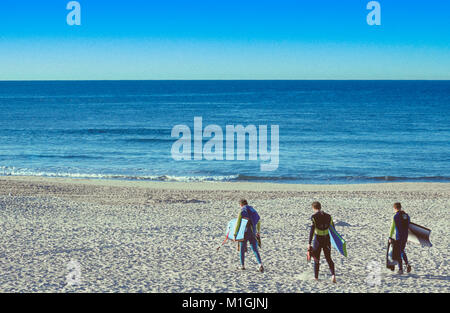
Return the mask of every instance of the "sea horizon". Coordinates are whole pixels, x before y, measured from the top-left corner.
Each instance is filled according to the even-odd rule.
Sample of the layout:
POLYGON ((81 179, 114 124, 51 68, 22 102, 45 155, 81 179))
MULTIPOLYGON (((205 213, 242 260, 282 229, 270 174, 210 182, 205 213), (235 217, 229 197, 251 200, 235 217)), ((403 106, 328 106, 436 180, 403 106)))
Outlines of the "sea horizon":
POLYGON ((288 79, 284 78, 278 79, 274 78, 262 79, 242 79, 236 78, 238 79, 34 79, 12 80, 1 80, 0 78, 0 83, 9 82, 116 82, 135 82, 158 81, 222 81, 407 81, 405 82, 412 81, 422 82, 432 81, 430 82, 437 81, 448 82, 450 79, 326 79, 328 78, 320 79, 288 79))

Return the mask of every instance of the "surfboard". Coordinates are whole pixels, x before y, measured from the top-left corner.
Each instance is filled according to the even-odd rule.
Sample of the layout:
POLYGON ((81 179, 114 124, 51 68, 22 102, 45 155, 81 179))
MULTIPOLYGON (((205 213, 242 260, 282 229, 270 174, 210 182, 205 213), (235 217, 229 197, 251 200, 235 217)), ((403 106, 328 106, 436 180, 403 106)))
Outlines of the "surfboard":
MULTIPOLYGON (((245 231, 248 223, 248 219, 242 217, 240 227, 235 240, 238 241, 243 241, 244 239, 245 231)), ((234 233, 237 221, 237 217, 228 222, 226 232, 228 240, 229 239, 233 240, 234 238, 234 233)))
POLYGON ((396 241, 392 239, 392 243, 388 242, 386 256, 386 267, 392 271, 394 271, 395 267, 398 263, 399 262, 395 259, 398 259, 399 256, 397 255, 396 257, 397 251, 393 249, 395 249, 395 247, 396 241))
POLYGON ((331 245, 340 253, 344 256, 347 257, 346 241, 341 236, 332 225, 330 225, 328 230, 329 232, 331 245))
POLYGON ((419 244, 423 247, 432 247, 432 245, 430 241, 430 236, 431 230, 422 226, 418 225, 414 223, 410 222, 408 232, 408 241, 411 242, 419 244))

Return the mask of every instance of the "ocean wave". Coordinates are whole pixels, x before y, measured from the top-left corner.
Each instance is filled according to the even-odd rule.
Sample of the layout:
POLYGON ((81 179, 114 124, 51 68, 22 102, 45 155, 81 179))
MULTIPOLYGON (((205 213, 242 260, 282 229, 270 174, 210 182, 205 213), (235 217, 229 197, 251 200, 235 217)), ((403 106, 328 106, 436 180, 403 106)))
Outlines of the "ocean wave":
POLYGON ((138 176, 119 174, 101 174, 91 173, 69 172, 58 172, 40 171, 11 167, 2 166, 0 169, 0 176, 31 176, 44 177, 67 178, 94 179, 106 179, 129 180, 152 181, 181 182, 226 181, 232 181, 237 179, 238 175, 200 176, 186 176, 164 175, 142 175, 138 176))
POLYGON ((58 132, 66 134, 97 135, 101 134, 124 135, 169 135, 169 137, 171 133, 171 129, 167 128, 89 128, 85 129, 72 129, 50 130, 54 132, 58 132))
POLYGON ((136 143, 143 143, 162 142, 172 142, 178 140, 178 138, 174 138, 170 137, 171 138, 135 138, 121 139, 119 140, 123 142, 136 143))
POLYGON ((433 176, 413 177, 408 177, 388 176, 381 176, 377 177, 371 177, 367 178, 370 180, 383 181, 450 181, 450 177, 448 176, 433 176))
POLYGON ((8 134, 9 133, 15 134, 40 135, 107 135, 138 135, 169 136, 170 138, 172 128, 129 128, 125 127, 123 128, 86 128, 76 129, 54 128, 31 129, 15 128, 6 128, 2 129, 2 133, 8 134))
POLYGON ((235 175, 188 175, 183 176, 169 175, 137 175, 115 174, 84 173, 80 172, 67 172, 63 171, 59 172, 33 170, 6 166, 0 166, 0 176, 32 176, 45 177, 68 178, 91 179, 106 179, 121 180, 144 181, 181 182, 267 182, 294 183, 317 183, 321 184, 326 183, 332 184, 347 183, 382 182, 450 182, 450 176, 432 176, 410 177, 388 176, 332 176, 328 177, 324 176, 311 177, 275 176, 264 176, 237 174, 235 175))
POLYGON ((450 182, 450 176, 419 176, 415 177, 397 176, 336 176, 332 177, 321 177, 317 180, 325 181, 329 181, 341 183, 350 182, 364 183, 365 182, 440 182, 438 181, 446 182, 450 182))
MULTIPOLYGON (((50 100, 56 99, 60 101, 63 100, 68 100, 73 101, 77 99, 81 99, 84 101, 92 100, 97 102, 103 99, 129 99, 133 102, 139 99, 146 99, 148 98, 153 99, 164 98, 162 99, 173 98, 198 97, 205 98, 210 98, 220 96, 242 96, 260 94, 260 92, 248 92, 230 91, 228 92, 214 92, 202 93, 198 92, 184 93, 164 93, 142 94, 101 94, 84 95, 82 94, 69 94, 57 95, 53 94, 37 95, 22 95, 14 94, 0 95, 0 100, 43 100, 41 99, 50 100)), ((186 102, 189 104, 205 104, 205 102, 186 102)), ((216 102, 220 104, 225 102, 216 102)), ((276 92, 280 94, 284 92, 276 92)))
POLYGON ((318 182, 322 183, 326 182, 333 183, 358 182, 360 183, 373 181, 374 182, 396 182, 394 181, 403 182, 414 182, 412 181, 435 182, 441 181, 444 182, 450 182, 450 176, 429 176, 411 177, 389 176, 328 176, 306 177, 280 176, 262 176, 242 175, 238 175, 236 181, 264 181, 268 182, 272 181, 279 182, 304 182, 311 183, 318 182))
POLYGON ((7 157, 12 158, 10 157, 19 158, 26 158, 24 159, 32 158, 53 159, 82 159, 80 160, 89 159, 104 159, 104 157, 100 156, 89 155, 65 154, 67 155, 51 154, 18 154, 14 155, 8 154, 2 154, 0 157, 7 157))
POLYGON ((275 176, 260 176, 244 175, 240 175, 242 174, 238 175, 237 176, 236 180, 239 181, 297 181, 303 179, 299 177, 275 176))

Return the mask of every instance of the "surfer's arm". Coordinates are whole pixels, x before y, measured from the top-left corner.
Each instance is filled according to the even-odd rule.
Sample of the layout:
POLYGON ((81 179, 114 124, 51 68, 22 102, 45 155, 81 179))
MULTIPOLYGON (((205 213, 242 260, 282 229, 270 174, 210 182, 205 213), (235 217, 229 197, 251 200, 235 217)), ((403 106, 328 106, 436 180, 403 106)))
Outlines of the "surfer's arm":
POLYGON ((236 237, 238 232, 239 232, 240 227, 242 218, 242 214, 240 212, 237 219, 236 226, 234 232, 234 237, 236 237))
POLYGON ((330 223, 335 229, 335 227, 332 217, 330 217, 331 221, 330 219, 330 223))
POLYGON ((257 232, 258 233, 260 233, 261 223, 259 220, 256 226, 257 232))
POLYGON ((391 227, 390 231, 390 233, 389 237, 392 238, 393 238, 394 233, 395 229, 395 221, 393 218, 391 227))
POLYGON ((311 226, 309 237, 309 245, 311 245, 314 234, 315 228, 314 222, 311 226))

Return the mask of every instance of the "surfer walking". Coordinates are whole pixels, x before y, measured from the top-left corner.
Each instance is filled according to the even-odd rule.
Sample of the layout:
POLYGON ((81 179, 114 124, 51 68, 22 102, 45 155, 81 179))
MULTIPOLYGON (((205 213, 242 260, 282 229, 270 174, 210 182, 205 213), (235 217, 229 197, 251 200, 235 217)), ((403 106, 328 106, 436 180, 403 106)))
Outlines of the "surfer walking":
POLYGON ((320 254, 322 249, 323 251, 330 270, 332 277, 332 282, 336 284, 335 269, 334 263, 331 257, 331 247, 330 236, 328 230, 331 224, 334 228, 334 224, 331 215, 328 214, 322 211, 320 202, 312 202, 312 209, 315 211, 311 218, 312 222, 309 238, 308 251, 313 257, 314 261, 314 272, 315 280, 318 280, 320 263, 320 254))
POLYGON ((389 241, 392 245, 393 241, 394 230, 396 234, 394 246, 396 246, 395 249, 398 249, 397 258, 399 269, 398 274, 403 274, 403 269, 402 258, 405 263, 407 272, 411 272, 411 266, 409 265, 407 256, 405 252, 406 245, 408 238, 408 231, 410 222, 410 218, 406 212, 402 210, 401 202, 396 202, 393 206, 395 214, 392 221, 389 238, 389 241))
POLYGON ((240 203, 240 212, 237 219, 236 226, 234 232, 234 238, 235 240, 240 228, 242 219, 247 219, 248 221, 245 231, 243 240, 239 242, 241 269, 245 271, 245 253, 247 250, 247 242, 249 242, 258 263, 258 271, 264 272, 264 270, 258 248, 258 243, 260 246, 260 217, 257 212, 253 207, 249 206, 247 200, 241 198, 240 203))

